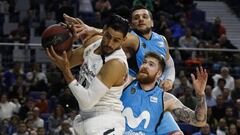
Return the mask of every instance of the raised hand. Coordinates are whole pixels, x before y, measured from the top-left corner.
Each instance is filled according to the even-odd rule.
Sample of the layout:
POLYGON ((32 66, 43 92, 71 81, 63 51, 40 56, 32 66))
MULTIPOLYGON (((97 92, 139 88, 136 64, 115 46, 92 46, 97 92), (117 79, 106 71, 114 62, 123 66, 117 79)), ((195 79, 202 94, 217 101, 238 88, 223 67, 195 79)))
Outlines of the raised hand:
POLYGON ((160 87, 162 87, 164 91, 166 91, 171 90, 173 86, 173 82, 172 81, 167 79, 168 80, 162 80, 160 83, 160 87))
POLYGON ((73 32, 74 37, 74 41, 78 40, 79 38, 83 43, 83 44, 89 39, 95 35, 100 33, 98 31, 96 28, 92 27, 91 27, 86 24, 81 20, 78 18, 74 18, 69 16, 65 14, 62 16, 65 18, 65 22, 68 28, 70 28, 73 32))
POLYGON ((66 71, 70 70, 70 65, 69 61, 67 57, 66 51, 65 50, 61 56, 57 54, 54 50, 52 46, 49 47, 51 48, 46 48, 46 52, 48 56, 51 60, 62 72, 66 72, 66 71))
POLYGON ((194 74, 191 74, 192 79, 193 83, 193 86, 195 90, 197 96, 200 96, 205 94, 205 89, 208 77, 208 73, 207 72, 205 68, 204 70, 201 66, 199 70, 199 68, 196 68, 196 79, 194 74))
POLYGON ((70 25, 75 24, 85 24, 83 21, 78 18, 76 18, 66 15, 68 14, 63 14, 63 16, 65 20, 66 23, 70 25))

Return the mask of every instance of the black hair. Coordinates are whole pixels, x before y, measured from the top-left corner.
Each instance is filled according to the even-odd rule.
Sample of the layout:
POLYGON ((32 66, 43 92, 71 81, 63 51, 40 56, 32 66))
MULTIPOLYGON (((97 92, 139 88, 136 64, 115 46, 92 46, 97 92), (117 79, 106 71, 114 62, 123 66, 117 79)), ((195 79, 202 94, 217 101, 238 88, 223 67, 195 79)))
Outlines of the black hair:
POLYGON ((226 84, 226 80, 223 78, 219 78, 219 80, 217 82, 218 85, 220 82, 224 82, 224 84, 226 84))
POLYGON ((119 6, 118 8, 114 9, 114 13, 118 15, 119 15, 124 18, 129 19, 131 15, 130 13, 131 13, 130 9, 125 5, 121 5, 123 6, 119 6))
POLYGON ((147 52, 144 57, 144 59, 150 57, 152 57, 158 60, 159 62, 159 64, 162 68, 162 73, 164 71, 166 64, 165 63, 165 59, 160 55, 154 52, 147 52))
MULTIPOLYGON (((146 7, 142 5, 137 5, 139 6, 136 6, 131 9, 131 13, 135 12, 134 11, 143 9, 148 11, 148 13, 151 19, 153 20, 153 17, 151 11, 149 11, 146 7)), ((132 19, 132 15, 130 18, 132 19)))
POLYGON ((112 14, 114 15, 111 15, 106 25, 107 28, 110 27, 115 30, 118 31, 122 32, 124 36, 124 38, 127 34, 129 30, 129 24, 127 19, 125 19, 122 17, 116 14, 112 14))

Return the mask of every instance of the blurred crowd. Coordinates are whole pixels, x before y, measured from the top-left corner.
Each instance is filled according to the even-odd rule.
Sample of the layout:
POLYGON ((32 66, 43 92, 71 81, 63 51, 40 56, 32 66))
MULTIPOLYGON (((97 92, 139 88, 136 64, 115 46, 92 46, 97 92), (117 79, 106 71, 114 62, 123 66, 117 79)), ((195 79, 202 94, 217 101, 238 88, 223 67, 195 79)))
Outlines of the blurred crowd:
MULTIPOLYGON (((170 46, 176 48, 171 50, 171 54, 174 58, 176 70, 176 79, 174 83, 174 88, 171 92, 187 106, 194 109, 196 102, 195 94, 192 87, 190 73, 194 70, 195 66, 200 64, 207 68, 209 75, 208 84, 206 88, 206 96, 208 108, 208 125, 201 128, 186 128, 186 125, 179 123, 185 134, 191 134, 198 132, 194 135, 215 133, 221 135, 227 134, 232 135, 240 134, 240 67, 239 62, 240 58, 239 53, 232 53, 216 51, 181 51, 177 49, 178 47, 187 48, 212 48, 219 49, 223 48, 232 49, 237 49, 227 37, 227 31, 221 21, 224 18, 216 17, 213 23, 205 22, 205 12, 198 9, 193 0, 135 0, 131 1, 123 0, 21 0, 0 0, 0 42, 8 42, 31 43, 31 37, 39 37, 45 28, 53 24, 64 21, 62 15, 63 13, 80 18, 90 25, 96 27, 101 28, 108 17, 113 12, 119 14, 128 19, 131 7, 139 4, 144 5, 152 11, 154 19, 154 31, 165 36, 170 46), (5 24, 16 24, 16 28, 6 33, 4 28, 5 24)), ((0 72, 0 134, 12 134, 16 135, 21 134, 27 135, 32 134, 42 135, 46 134, 57 135, 73 134, 72 125, 73 120, 79 110, 77 102, 66 85, 62 75, 56 67, 51 64, 47 64, 46 70, 43 70, 41 63, 35 63, 33 59, 30 64, 26 63, 11 62, 12 46, 0 46, 0 51, 4 58, 0 72), (6 64, 7 62, 13 64, 6 64)), ((72 71, 78 76, 78 70, 77 68, 72 71)), ((34 56, 34 51, 30 53, 34 56)))

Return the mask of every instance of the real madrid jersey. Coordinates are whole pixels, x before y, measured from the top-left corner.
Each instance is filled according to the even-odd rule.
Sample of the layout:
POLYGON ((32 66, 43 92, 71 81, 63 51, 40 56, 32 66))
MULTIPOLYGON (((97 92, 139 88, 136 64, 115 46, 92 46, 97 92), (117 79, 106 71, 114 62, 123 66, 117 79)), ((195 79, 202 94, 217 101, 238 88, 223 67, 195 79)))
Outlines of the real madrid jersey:
MULTIPOLYGON (((123 50, 119 49, 115 51, 111 54, 107 56, 103 56, 95 54, 94 52, 100 45, 102 40, 100 39, 90 45, 84 50, 84 54, 83 55, 84 61, 80 68, 79 75, 79 82, 83 87, 88 88, 92 81, 94 77, 98 74, 104 63, 110 60, 115 59, 119 59, 119 60, 124 62, 128 69, 127 59, 125 54, 123 50)), ((104 111, 109 110, 120 111, 123 109, 122 102, 121 104, 120 98, 124 85, 120 85, 122 86, 115 87, 111 87, 107 92, 104 97, 102 97, 98 103, 90 110, 80 110, 83 112, 104 111)))

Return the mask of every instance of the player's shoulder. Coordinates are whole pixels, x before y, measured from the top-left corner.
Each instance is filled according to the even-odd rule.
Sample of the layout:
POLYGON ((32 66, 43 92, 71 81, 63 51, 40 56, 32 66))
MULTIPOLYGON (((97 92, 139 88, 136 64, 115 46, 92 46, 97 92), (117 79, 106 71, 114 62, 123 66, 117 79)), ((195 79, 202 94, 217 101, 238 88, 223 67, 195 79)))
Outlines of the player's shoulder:
POLYGON ((176 98, 173 94, 166 92, 164 92, 163 98, 164 102, 170 101, 171 100, 175 100, 176 98))
POLYGON ((164 41, 165 37, 164 36, 155 32, 152 32, 153 37, 163 39, 164 41))

